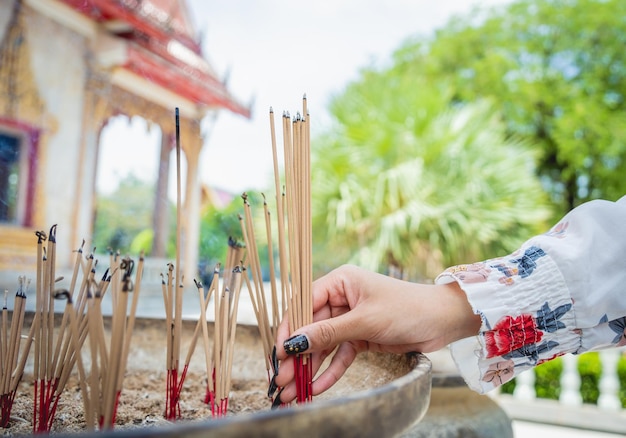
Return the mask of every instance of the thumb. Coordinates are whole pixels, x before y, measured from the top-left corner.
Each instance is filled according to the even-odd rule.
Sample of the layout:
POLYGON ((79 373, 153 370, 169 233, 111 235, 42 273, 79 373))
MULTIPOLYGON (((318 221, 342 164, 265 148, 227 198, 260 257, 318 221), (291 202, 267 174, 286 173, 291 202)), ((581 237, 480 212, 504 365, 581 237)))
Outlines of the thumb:
POLYGON ((336 317, 318 321, 300 328, 293 333, 292 336, 284 341, 283 346, 284 350, 287 355, 293 355, 305 352, 318 352, 332 349, 337 345, 343 342, 358 339, 358 324, 356 324, 356 319, 352 312, 348 312, 344 314, 336 317))

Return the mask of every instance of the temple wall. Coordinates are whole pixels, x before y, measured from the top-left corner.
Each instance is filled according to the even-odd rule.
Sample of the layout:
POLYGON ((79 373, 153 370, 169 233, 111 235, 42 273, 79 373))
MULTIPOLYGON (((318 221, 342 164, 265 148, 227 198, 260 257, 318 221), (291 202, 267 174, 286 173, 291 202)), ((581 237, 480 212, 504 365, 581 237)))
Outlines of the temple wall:
POLYGON ((36 225, 47 230, 52 224, 58 224, 57 235, 57 259, 60 265, 69 265, 76 240, 72 234, 86 229, 77 226, 75 217, 78 209, 91 209, 91 205, 77 205, 80 198, 81 189, 85 189, 86 180, 79 180, 81 167, 93 168, 92 163, 85 163, 81 154, 85 89, 87 43, 84 38, 46 17, 26 10, 27 36, 30 48, 30 60, 35 83, 45 108, 45 112, 55 120, 56 132, 44 133, 47 138, 45 150, 41 150, 39 155, 40 191, 40 204, 43 208, 36 225))

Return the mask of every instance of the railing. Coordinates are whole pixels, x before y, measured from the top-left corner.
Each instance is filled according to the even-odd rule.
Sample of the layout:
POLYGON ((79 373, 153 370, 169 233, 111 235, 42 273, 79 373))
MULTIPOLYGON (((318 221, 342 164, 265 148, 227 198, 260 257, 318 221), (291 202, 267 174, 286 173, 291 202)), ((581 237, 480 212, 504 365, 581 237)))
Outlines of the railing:
POLYGON ((626 434, 626 409, 622 408, 620 397, 620 390, 626 390, 626 388, 620 388, 620 380, 618 374, 618 363, 622 355, 626 354, 626 348, 602 350, 599 354, 602 370, 598 384, 599 396, 596 404, 584 403, 581 393, 581 378, 578 371, 578 361, 581 356, 567 355, 561 357, 563 368, 559 381, 560 385, 559 401, 538 398, 535 389, 535 370, 530 370, 520 374, 516 378, 515 389, 512 395, 497 393, 491 396, 505 409, 509 416, 513 419, 621 434, 626 434))

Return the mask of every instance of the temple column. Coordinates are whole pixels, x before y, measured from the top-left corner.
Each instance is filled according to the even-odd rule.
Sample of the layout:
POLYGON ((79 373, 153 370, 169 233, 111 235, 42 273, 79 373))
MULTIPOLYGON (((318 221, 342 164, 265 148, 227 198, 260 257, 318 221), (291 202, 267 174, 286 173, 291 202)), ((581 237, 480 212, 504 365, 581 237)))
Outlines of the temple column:
POLYGON ((202 139, 197 131, 196 135, 190 136, 189 147, 185 149, 187 161, 187 169, 185 193, 183 212, 184 216, 183 222, 185 225, 184 230, 183 273, 185 279, 185 284, 193 284, 193 279, 198 277, 198 252, 200 233, 200 190, 199 181, 199 157, 202 144, 202 139))
POLYGON ((155 197, 155 206, 153 214, 153 228, 154 234, 153 245, 151 255, 153 257, 165 258, 167 254, 167 243, 169 239, 169 212, 168 191, 169 181, 170 159, 173 141, 173 137, 171 133, 167 133, 161 128, 162 132, 160 154, 158 169, 158 174, 155 197))

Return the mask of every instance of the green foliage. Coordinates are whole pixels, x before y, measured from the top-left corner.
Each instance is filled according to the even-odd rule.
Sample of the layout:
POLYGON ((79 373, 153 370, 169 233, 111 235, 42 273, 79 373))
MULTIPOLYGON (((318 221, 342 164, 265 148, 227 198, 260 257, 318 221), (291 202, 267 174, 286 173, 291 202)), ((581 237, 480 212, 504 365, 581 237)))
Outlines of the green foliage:
POLYGON ((93 244, 101 252, 106 252, 107 248, 124 253, 130 252, 133 239, 143 230, 152 225, 152 217, 154 205, 154 189, 152 185, 145 182, 130 174, 120 182, 118 189, 110 195, 98 197, 96 201, 96 211, 94 227, 93 244))
POLYGON ((560 393, 560 378, 563 368, 562 360, 558 357, 557 359, 543 363, 535 369, 536 378, 535 381, 535 389, 537 397, 549 399, 558 400, 560 393))
POLYGON ((449 265, 501 255, 514 249, 525 239, 545 228, 544 220, 549 216, 544 195, 534 174, 533 153, 528 144, 505 136, 505 128, 491 102, 483 101, 453 108, 449 107, 450 93, 447 87, 436 88, 395 69, 377 72, 368 71, 332 102, 331 108, 336 124, 317 141, 312 149, 313 204, 315 240, 324 244, 313 251, 317 268, 351 262, 376 270, 384 270, 391 266, 409 273, 412 278, 432 277, 449 265))
POLYGON ((152 250, 153 243, 154 237, 154 231, 151 229, 144 229, 137 234, 131 243, 130 248, 130 254, 140 254, 142 251, 146 254, 150 254, 152 250))
POLYGON ((618 362, 617 371, 620 383, 619 398, 621 401, 623 408, 626 408, 626 356, 622 355, 622 359, 618 362))
POLYGON ((579 203, 599 197, 616 200, 626 192, 626 180, 622 177, 626 158, 626 132, 623 128, 623 114, 626 107, 626 53, 623 49, 626 42, 626 2, 619 0, 520 0, 502 8, 474 11, 471 16, 454 18, 430 40, 415 39, 395 52, 395 69, 433 86, 447 82, 452 88, 450 103, 457 104, 488 98, 493 99, 506 125, 508 134, 530 140, 541 153, 538 170, 545 187, 560 206, 559 216, 579 203))
POLYGON ((241 242, 242 238, 241 227, 237 214, 243 214, 242 199, 236 196, 227 206, 222 209, 216 209, 213 205, 208 205, 201 213, 200 227, 199 258, 201 265, 207 265, 211 271, 216 263, 225 263, 229 239, 230 237, 241 242))
POLYGON ((581 380, 581 393, 584 403, 598 404, 597 402, 599 395, 598 383, 602 372, 602 365, 599 354, 596 352, 581 355, 578 361, 578 370, 581 380))
MULTIPOLYGON (((241 197, 235 197, 226 207, 219 209, 209 205, 202 213, 199 249, 200 269, 203 283, 208 284, 208 280, 212 275, 214 267, 218 263, 225 264, 229 242, 244 246, 244 240, 239 217, 245 217, 244 205, 241 197)), ((247 193, 247 199, 251 209, 251 213, 253 217, 256 243, 264 279, 269 278, 269 267, 268 248, 265 219, 263 204, 265 198, 259 194, 253 193, 247 193)), ((270 212, 276 209, 269 206, 270 212)), ((273 251, 277 257, 276 250, 273 251)))

